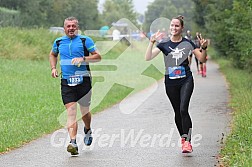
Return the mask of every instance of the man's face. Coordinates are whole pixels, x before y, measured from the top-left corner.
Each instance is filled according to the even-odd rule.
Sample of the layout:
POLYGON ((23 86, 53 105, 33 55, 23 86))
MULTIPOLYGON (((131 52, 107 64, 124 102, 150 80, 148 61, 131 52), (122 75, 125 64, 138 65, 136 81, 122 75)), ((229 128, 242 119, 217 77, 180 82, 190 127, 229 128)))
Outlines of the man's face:
POLYGON ((70 21, 66 20, 68 21, 65 21, 64 25, 64 29, 67 36, 71 38, 72 38, 77 34, 78 30, 78 26, 76 20, 70 21))

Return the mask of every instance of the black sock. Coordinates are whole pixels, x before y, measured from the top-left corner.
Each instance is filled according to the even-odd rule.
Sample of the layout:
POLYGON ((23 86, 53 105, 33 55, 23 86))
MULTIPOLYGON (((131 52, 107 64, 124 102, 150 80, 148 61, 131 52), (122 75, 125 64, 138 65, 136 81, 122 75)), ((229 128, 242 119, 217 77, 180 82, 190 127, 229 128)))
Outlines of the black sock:
POLYGON ((84 133, 87 134, 90 129, 88 129, 84 128, 84 133))
POLYGON ((185 141, 187 141, 191 142, 191 137, 186 134, 185 134, 180 137, 185 139, 185 141))
POLYGON ((76 139, 71 139, 70 143, 72 143, 77 144, 76 139))

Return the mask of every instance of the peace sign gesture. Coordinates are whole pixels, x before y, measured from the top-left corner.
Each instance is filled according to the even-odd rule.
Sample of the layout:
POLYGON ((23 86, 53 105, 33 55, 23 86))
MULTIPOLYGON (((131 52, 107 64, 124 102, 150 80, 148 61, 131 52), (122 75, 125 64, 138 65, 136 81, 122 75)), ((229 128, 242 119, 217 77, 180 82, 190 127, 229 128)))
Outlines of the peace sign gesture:
POLYGON ((208 44, 208 41, 202 37, 201 33, 199 33, 198 35, 197 33, 197 38, 199 41, 201 48, 206 48, 208 44))
POLYGON ((154 44, 155 42, 161 39, 164 35, 162 32, 161 33, 159 29, 156 33, 151 36, 150 41, 151 42, 154 44))

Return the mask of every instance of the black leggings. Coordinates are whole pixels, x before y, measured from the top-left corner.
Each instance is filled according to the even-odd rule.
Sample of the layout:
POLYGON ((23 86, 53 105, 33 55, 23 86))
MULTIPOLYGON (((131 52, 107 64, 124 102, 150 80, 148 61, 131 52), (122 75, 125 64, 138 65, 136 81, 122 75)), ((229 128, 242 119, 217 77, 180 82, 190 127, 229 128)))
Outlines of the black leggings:
POLYGON ((178 130, 181 137, 183 137, 187 138, 185 139, 190 141, 191 137, 192 122, 188 111, 189 104, 192 93, 194 88, 194 84, 193 77, 192 76, 188 77, 182 85, 178 85, 174 86, 166 85, 166 93, 173 107, 175 114, 175 122, 178 130))

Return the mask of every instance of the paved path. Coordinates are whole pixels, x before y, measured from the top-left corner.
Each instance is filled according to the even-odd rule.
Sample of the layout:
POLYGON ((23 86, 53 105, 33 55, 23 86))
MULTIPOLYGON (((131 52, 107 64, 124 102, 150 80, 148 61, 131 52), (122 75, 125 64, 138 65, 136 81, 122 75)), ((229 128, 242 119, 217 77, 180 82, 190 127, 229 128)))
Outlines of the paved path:
MULTIPOLYGON (((93 144, 90 148, 85 147, 82 142, 83 134, 81 130, 78 133, 78 140, 80 152, 79 157, 71 157, 66 151, 66 146, 69 140, 65 129, 61 129, 51 134, 30 143, 21 148, 12 151, 7 154, 0 155, 0 166, 4 167, 15 166, 25 167, 30 166, 53 167, 72 166, 77 167, 82 166, 97 167, 110 166, 108 167, 121 166, 125 166, 170 167, 182 167, 186 166, 188 167, 205 166, 210 167, 216 165, 216 157, 220 149, 221 143, 222 133, 226 134, 228 131, 229 116, 230 112, 227 106, 228 100, 228 95, 227 88, 224 77, 219 73, 217 65, 209 61, 208 68, 207 78, 203 78, 194 73, 195 83, 195 87, 190 106, 190 111, 193 123, 193 135, 194 153, 186 155, 181 154, 181 149, 179 145, 179 137, 174 122, 174 115, 170 103, 165 94, 163 81, 160 81, 157 89, 137 110, 130 114, 124 114, 120 112, 118 104, 109 109, 101 113, 94 115, 92 124, 96 138, 93 144)), ((131 98, 136 101, 145 95, 153 87, 139 93, 131 98)), ((80 123, 80 129, 82 129, 82 123, 80 123)))

